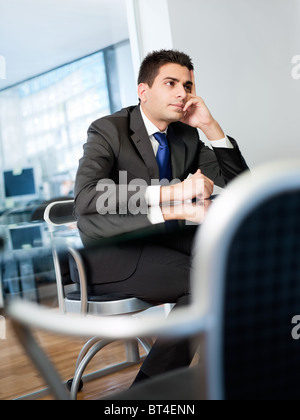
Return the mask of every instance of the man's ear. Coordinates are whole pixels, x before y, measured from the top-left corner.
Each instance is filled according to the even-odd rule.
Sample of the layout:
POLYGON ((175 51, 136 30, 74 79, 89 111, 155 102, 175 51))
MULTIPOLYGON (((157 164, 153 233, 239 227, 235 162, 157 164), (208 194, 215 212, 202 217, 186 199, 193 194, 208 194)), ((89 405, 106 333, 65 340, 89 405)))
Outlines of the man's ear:
POLYGON ((147 101, 147 93, 149 89, 149 86, 147 84, 143 83, 142 83, 138 85, 138 95, 142 103, 146 103, 147 101))

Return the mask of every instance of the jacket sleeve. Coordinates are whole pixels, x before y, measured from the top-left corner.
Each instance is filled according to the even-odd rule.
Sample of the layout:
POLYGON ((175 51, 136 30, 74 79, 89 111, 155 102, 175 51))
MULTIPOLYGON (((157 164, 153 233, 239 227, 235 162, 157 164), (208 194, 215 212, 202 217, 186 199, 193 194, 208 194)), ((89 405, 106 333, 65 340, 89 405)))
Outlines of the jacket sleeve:
POLYGON ((119 172, 117 163, 120 146, 119 135, 118 131, 114 124, 107 119, 102 119, 101 123, 97 122, 92 124, 88 131, 88 137, 87 142, 84 146, 84 153, 83 157, 80 161, 75 183, 75 212, 76 216, 98 213, 103 215, 108 214, 126 214, 131 210, 138 210, 140 213, 147 214, 148 208, 145 197, 148 184, 145 182, 140 185, 130 186, 126 181, 126 176, 120 184, 119 172), (135 207, 135 209, 130 209, 130 206, 135 207))
POLYGON ((237 142, 232 137, 228 137, 233 145, 234 149, 220 148, 214 148, 213 150, 206 146, 201 142, 198 164, 198 168, 201 169, 202 173, 210 179, 214 181, 216 185, 223 188, 236 177, 245 171, 249 169, 247 164, 239 149, 237 142))

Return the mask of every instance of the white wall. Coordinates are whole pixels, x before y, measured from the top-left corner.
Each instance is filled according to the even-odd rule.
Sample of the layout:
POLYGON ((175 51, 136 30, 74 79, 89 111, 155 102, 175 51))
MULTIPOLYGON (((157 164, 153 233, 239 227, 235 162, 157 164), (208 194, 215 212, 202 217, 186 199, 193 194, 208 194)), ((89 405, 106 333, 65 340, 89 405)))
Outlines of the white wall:
POLYGON ((298 157, 300 152, 300 80, 291 76, 294 67, 294 77, 300 74, 300 67, 292 63, 292 58, 300 53, 300 0, 168 0, 172 35, 174 48, 185 51, 193 57, 196 67, 196 76, 199 95, 203 96, 216 118, 221 124, 226 132, 237 139, 248 162, 252 167, 267 161, 287 157, 298 157))

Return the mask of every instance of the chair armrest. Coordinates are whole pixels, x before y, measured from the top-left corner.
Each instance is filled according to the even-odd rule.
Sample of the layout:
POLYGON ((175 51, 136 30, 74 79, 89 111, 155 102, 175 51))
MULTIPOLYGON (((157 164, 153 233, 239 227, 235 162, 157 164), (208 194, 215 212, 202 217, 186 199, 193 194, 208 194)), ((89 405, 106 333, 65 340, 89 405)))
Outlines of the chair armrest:
POLYGON ((208 319, 201 316, 198 306, 193 305, 173 311, 169 318, 165 319, 165 317, 157 314, 140 317, 125 316, 107 317, 84 316, 75 314, 70 314, 63 315, 54 310, 43 307, 36 304, 23 301, 15 301, 10 306, 8 310, 8 315, 16 322, 27 327, 40 329, 53 333, 75 337, 98 337, 110 339, 133 339, 137 337, 160 337, 164 338, 177 337, 188 337, 197 335, 202 332, 206 331, 210 324, 208 319))
POLYGON ((66 201, 55 202, 50 204, 46 207, 44 215, 44 219, 47 224, 51 226, 61 226, 69 224, 76 222, 76 220, 73 214, 74 204, 74 200, 70 200, 66 201))

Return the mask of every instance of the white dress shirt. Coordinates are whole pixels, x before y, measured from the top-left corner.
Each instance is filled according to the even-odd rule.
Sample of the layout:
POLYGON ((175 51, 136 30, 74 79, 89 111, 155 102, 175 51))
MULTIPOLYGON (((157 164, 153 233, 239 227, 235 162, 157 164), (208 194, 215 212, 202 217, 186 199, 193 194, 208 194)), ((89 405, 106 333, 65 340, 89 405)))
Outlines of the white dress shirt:
MULTIPOLYGON (((149 186, 146 191, 146 201, 149 207, 148 218, 152 224, 164 223, 164 219, 160 207, 160 186, 149 186)), ((154 152, 155 156, 157 155, 159 146, 159 142, 155 139, 154 134, 155 134, 161 131, 148 119, 143 110, 141 106, 140 108, 142 117, 154 152)), ((210 142, 214 148, 228 148, 232 149, 234 148, 227 136, 225 138, 217 141, 210 142)), ((164 133, 167 135, 167 129, 164 133)))

